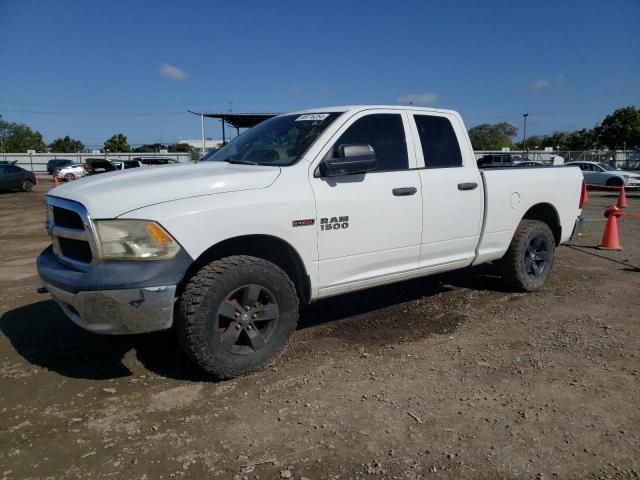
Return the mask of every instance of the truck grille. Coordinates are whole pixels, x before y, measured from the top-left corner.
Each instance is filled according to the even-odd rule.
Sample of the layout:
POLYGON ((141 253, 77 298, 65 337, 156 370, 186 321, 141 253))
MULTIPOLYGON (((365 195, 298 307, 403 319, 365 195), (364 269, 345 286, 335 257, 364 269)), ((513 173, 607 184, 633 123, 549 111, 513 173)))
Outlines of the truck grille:
POLYGON ((58 238, 62 255, 62 256, 88 264, 92 261, 92 253, 88 241, 75 240, 62 237, 58 238))
POLYGON ((84 228, 82 220, 80 216, 76 212, 62 208, 53 206, 53 210, 54 224, 62 227, 83 230, 84 228))
POLYGON ((91 225, 92 225, 85 208, 79 203, 47 196, 47 204, 48 216, 46 225, 52 240, 54 252, 60 263, 82 270, 87 270, 97 257, 94 238, 91 225))

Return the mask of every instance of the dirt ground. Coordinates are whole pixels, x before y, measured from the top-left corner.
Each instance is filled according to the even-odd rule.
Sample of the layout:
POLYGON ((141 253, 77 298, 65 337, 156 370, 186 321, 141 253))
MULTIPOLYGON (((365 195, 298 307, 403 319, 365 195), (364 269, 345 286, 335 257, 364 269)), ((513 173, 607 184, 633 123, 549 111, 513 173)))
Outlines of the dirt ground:
MULTIPOLYGON (((106 478, 147 479, 193 478, 198 479, 388 479, 564 479, 640 479, 640 220, 620 220, 622 252, 596 251, 604 226, 603 210, 616 199, 607 193, 592 193, 586 207, 585 235, 558 250, 553 280, 542 293, 522 294, 505 291, 491 266, 426 278, 323 301, 303 311, 299 328, 286 355, 271 368, 240 379, 217 383, 201 376, 179 352, 172 332, 122 337, 99 337, 75 327, 46 295, 37 294, 36 255, 49 244, 44 228, 43 195, 52 185, 44 181, 31 193, 0 193, 0 473, 0 479, 83 479, 106 478)), ((640 195, 631 194, 629 211, 640 212, 640 195)))

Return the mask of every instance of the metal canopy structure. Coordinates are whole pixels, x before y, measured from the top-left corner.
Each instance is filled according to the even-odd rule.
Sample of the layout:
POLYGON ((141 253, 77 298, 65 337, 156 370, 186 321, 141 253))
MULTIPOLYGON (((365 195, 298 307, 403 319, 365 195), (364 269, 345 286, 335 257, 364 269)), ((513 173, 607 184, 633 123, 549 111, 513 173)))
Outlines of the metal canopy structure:
POLYGON ((221 120, 222 132, 222 139, 223 143, 226 143, 225 124, 229 124, 231 127, 235 128, 238 135, 241 128, 252 128, 263 121, 278 115, 280 113, 245 113, 223 112, 218 113, 212 112, 194 112, 189 110, 188 112, 200 116, 201 120, 202 148, 202 156, 205 152, 205 141, 204 118, 216 118, 221 120))
POLYGON ((237 129, 244 128, 251 128, 263 121, 278 115, 278 113, 234 113, 230 112, 224 113, 213 113, 203 112, 199 114, 207 118, 218 118, 237 129))

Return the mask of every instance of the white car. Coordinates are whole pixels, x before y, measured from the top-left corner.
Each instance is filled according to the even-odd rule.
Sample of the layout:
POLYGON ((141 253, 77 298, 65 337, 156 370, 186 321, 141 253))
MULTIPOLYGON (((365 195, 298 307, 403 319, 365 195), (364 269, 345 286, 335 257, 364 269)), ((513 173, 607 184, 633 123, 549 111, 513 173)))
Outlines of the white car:
POLYGON ((583 177, 577 168, 537 168, 479 169, 462 118, 454 111, 428 108, 372 105, 324 108, 276 116, 241 134, 205 161, 194 164, 105 173, 52 189, 46 197, 48 212, 47 227, 53 242, 37 259, 38 272, 46 288, 71 320, 89 331, 106 334, 140 333, 175 327, 183 349, 197 365, 218 378, 231 378, 266 366, 283 351, 296 328, 299 306, 322 298, 497 260, 505 283, 520 291, 541 290, 551 273, 557 245, 569 240, 579 223, 584 190, 583 177))
POLYGON ((634 172, 630 172, 619 170, 605 163, 592 162, 588 161, 576 161, 563 164, 569 166, 573 165, 579 167, 583 174, 587 185, 591 185, 617 187, 625 186, 625 188, 640 188, 640 174, 634 172))
POLYGON ((60 179, 62 179, 69 181, 74 180, 80 178, 86 174, 85 168, 84 164, 80 163, 70 165, 57 169, 53 174, 60 179))

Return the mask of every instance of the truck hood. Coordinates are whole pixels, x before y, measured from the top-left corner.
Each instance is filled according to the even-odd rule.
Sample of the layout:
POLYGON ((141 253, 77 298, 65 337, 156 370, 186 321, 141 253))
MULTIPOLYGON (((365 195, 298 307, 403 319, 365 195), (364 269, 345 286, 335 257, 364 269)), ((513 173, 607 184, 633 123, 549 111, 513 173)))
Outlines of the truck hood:
POLYGON ((280 174, 280 167, 229 164, 224 162, 204 162, 193 164, 147 167, 107 173, 82 178, 57 187, 50 191, 48 195, 78 202, 85 206, 93 219, 114 218, 130 211, 155 204, 192 197, 263 188, 270 186, 280 174))

